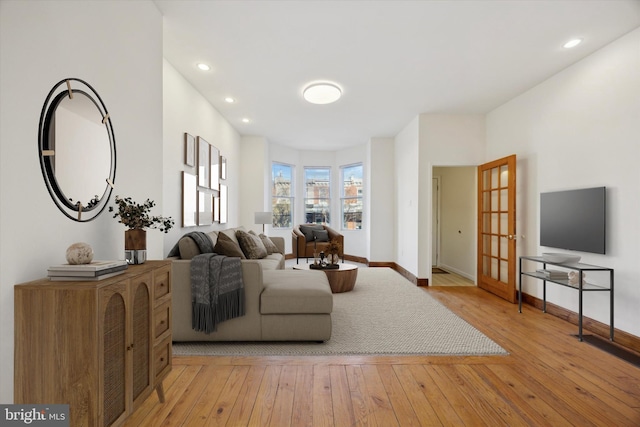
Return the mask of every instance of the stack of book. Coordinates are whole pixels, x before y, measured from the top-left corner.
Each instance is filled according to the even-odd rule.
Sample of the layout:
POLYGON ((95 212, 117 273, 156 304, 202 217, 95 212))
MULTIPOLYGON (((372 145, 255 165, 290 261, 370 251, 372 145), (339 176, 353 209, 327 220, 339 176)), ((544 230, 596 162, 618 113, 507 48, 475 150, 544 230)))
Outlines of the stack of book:
POLYGON ((553 280, 568 280, 568 272, 566 271, 556 270, 542 269, 538 269, 537 272, 545 278, 553 280))
POLYGON ((51 281, 93 281, 100 280, 115 276, 122 273, 127 269, 128 265, 125 260, 118 260, 114 261, 94 261, 88 264, 65 264, 48 267, 48 276, 51 281))

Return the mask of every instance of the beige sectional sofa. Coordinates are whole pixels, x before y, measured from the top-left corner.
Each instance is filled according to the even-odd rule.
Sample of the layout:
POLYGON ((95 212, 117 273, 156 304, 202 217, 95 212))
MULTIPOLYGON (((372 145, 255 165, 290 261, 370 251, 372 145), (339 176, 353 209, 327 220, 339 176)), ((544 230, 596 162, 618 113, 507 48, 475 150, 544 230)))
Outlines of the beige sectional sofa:
MULTIPOLYGON (((219 323, 216 331, 209 334, 192 330, 192 314, 190 268, 191 258, 199 253, 198 247, 192 239, 186 236, 179 241, 180 257, 172 257, 172 309, 173 341, 179 342, 190 341, 325 341, 331 338, 331 313, 333 306, 333 298, 326 275, 320 271, 284 270, 284 239, 277 237, 270 238, 279 252, 269 254, 262 259, 242 259, 241 263, 245 293, 246 315, 219 323)), ((220 233, 237 243, 236 231, 244 228, 235 228, 207 234, 215 247, 220 233)))

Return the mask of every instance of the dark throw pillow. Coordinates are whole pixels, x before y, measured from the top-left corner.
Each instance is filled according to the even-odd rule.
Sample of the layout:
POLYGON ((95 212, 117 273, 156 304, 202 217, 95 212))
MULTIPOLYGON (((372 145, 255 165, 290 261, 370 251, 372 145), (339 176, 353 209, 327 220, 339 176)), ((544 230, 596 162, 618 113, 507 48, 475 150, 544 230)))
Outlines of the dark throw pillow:
POLYGON ((241 230, 236 230, 236 236, 239 242, 241 248, 246 258, 251 259, 261 259, 267 257, 267 250, 261 240, 258 236, 254 234, 250 234, 241 230))
POLYGON ((306 242, 310 242, 314 240, 313 231, 314 230, 318 231, 323 230, 324 230, 324 227, 320 225, 310 224, 306 224, 304 225, 300 225, 299 227, 300 231, 304 234, 306 242))
POLYGON ((313 230, 313 235, 314 239, 318 242, 328 242, 329 238, 328 231, 324 230, 313 230))
POLYGON ((246 259, 244 254, 239 245, 232 240, 226 234, 220 233, 217 240, 216 244, 214 248, 214 252, 220 255, 224 255, 230 257, 238 257, 242 259, 246 259))

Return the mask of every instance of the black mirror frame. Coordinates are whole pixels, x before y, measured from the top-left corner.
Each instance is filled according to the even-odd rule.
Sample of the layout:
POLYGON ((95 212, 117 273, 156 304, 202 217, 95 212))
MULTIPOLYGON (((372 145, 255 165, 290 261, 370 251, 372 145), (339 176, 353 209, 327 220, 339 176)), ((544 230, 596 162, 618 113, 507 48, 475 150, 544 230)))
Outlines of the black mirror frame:
POLYGON ((55 204, 64 215, 77 222, 87 222, 96 218, 106 207, 115 184, 116 162, 116 147, 114 134, 110 116, 102 100, 96 91, 85 81, 75 78, 69 78, 59 81, 50 91, 45 101, 40 117, 38 139, 38 155, 40 160, 41 170, 48 190, 55 204), (87 96, 96 106, 103 118, 102 122, 106 127, 109 140, 111 157, 109 177, 105 179, 106 185, 102 196, 97 195, 84 206, 80 201, 75 203, 66 197, 56 180, 53 159, 55 152, 54 142, 50 138, 50 133, 58 104, 66 97, 76 93, 87 96), (72 83, 79 86, 81 88, 72 88, 72 83), (59 87, 66 84, 66 88, 59 87))

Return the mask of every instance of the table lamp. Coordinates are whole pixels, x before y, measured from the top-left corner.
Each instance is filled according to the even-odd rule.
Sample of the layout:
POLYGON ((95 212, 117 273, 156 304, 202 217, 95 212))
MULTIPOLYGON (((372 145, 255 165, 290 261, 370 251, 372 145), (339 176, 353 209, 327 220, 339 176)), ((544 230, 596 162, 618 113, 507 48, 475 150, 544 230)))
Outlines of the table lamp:
POLYGON ((263 235, 265 232, 265 224, 272 224, 273 218, 273 216, 272 212, 255 212, 255 218, 254 222, 257 224, 262 224, 263 228, 263 235))

